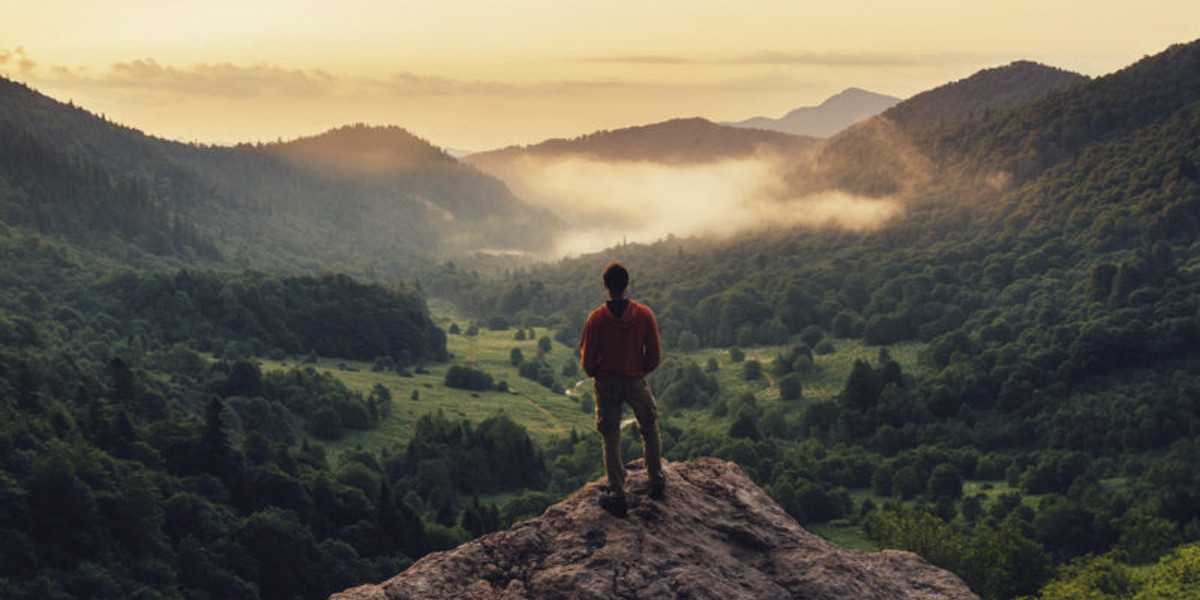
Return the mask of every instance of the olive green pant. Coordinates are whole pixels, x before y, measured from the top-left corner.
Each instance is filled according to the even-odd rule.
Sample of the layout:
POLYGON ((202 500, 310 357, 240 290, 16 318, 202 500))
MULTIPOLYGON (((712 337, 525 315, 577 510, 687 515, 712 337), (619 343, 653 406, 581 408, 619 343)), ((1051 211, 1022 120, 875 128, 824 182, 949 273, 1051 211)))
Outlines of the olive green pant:
POLYGON ((645 464, 651 481, 662 479, 660 439, 656 404, 649 385, 643 377, 602 376, 595 379, 596 402, 595 409, 597 428, 602 437, 604 449, 604 463, 610 488, 615 494, 624 494, 624 469, 621 456, 620 435, 622 411, 625 404, 629 404, 633 410, 642 438, 645 464))

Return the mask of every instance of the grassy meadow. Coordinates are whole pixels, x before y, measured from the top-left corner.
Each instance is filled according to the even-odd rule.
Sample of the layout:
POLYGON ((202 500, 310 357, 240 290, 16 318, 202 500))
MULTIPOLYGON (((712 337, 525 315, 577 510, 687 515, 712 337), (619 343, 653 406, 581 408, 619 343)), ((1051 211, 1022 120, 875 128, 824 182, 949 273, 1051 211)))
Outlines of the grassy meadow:
MULTIPOLYGON (((537 339, 554 334, 552 330, 534 327, 535 337, 517 341, 514 328, 496 331, 480 327, 476 336, 465 336, 469 321, 444 303, 432 304, 435 321, 446 330, 455 323, 463 333, 448 335, 448 349, 452 356, 448 363, 427 365, 424 372, 405 376, 392 371, 374 372, 370 363, 321 358, 313 367, 332 374, 351 387, 366 394, 377 384, 385 386, 392 394, 393 414, 375 430, 348 432, 341 440, 325 443, 332 452, 358 447, 372 451, 408 442, 416 421, 424 414, 438 412, 476 422, 503 413, 524 426, 539 444, 574 430, 589 436, 593 430, 592 413, 583 411, 577 394, 590 389, 589 383, 580 376, 561 378, 567 393, 555 393, 534 381, 520 377, 510 360, 511 348, 520 348, 527 359, 538 356, 537 339), (450 388, 443 383, 446 371, 454 364, 469 365, 489 373, 497 382, 506 381, 510 390, 479 392, 450 388)), ((771 360, 788 350, 786 345, 746 347, 744 361, 757 360, 764 365, 764 377, 750 382, 742 378, 742 364, 733 361, 727 349, 705 349, 684 353, 665 348, 667 356, 693 361, 702 366, 715 357, 719 368, 715 373, 724 399, 751 392, 763 410, 783 404, 788 415, 799 415, 810 402, 837 398, 857 358, 876 362, 879 350, 856 340, 837 339, 834 353, 814 357, 816 368, 802 376, 803 394, 799 400, 783 401, 770 370, 771 360)), ((664 421, 686 430, 697 428, 723 434, 729 427, 732 416, 716 417, 707 408, 679 410, 659 406, 664 421)), ((810 531, 844 547, 863 550, 878 549, 857 524, 844 519, 806 526, 810 531)), ((887 349, 907 373, 915 373, 921 343, 894 344, 887 349)), ((1012 489, 1005 482, 966 481, 963 497, 983 492, 990 500, 1012 489)), ((575 360, 574 349, 555 342, 546 360, 558 371, 566 361, 575 360)), ((262 360, 264 371, 297 367, 296 361, 262 360)), ((883 502, 868 489, 851 490, 856 505, 869 498, 878 503, 883 502)), ((1027 504, 1037 502, 1037 497, 1025 497, 1027 504)))

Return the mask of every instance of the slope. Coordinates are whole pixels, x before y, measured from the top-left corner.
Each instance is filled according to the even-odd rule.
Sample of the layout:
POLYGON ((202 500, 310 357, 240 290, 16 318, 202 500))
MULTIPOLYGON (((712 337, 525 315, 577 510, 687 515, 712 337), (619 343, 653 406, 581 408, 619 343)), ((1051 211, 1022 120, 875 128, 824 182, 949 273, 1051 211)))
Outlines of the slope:
MULTIPOLYGON (((159 221, 196 229, 198 238, 214 239, 221 252, 236 256, 240 264, 275 270, 312 271, 332 269, 397 276, 410 273, 433 257, 466 253, 482 248, 539 249, 559 224, 550 214, 524 206, 502 183, 454 160, 429 144, 397 128, 350 127, 284 144, 225 147, 184 144, 151 137, 69 104, 60 103, 18 83, 4 80, 0 82, 0 125, 28 148, 36 145, 59 157, 58 162, 124 191, 132 200, 111 201, 114 213, 122 203, 147 205, 164 215, 159 221), (370 165, 376 176, 368 179, 346 169, 350 164, 370 165)), ((30 204, 20 198, 57 185, 28 170, 14 176, 8 159, 4 204, 30 204)), ((74 191, 60 190, 52 196, 39 195, 42 210, 77 204, 93 192, 77 185, 74 191)), ((34 217, 19 215, 10 221, 27 227, 34 217)))
POLYGON ((517 146, 469 155, 466 161, 490 172, 524 157, 546 159, 573 157, 606 161, 641 161, 670 164, 686 164, 707 163, 728 159, 752 157, 759 152, 791 153, 811 146, 815 140, 781 133, 725 126, 700 118, 680 118, 652 124, 612 130, 604 130, 570 139, 553 139, 529 146, 517 146))
POLYGON ((795 108, 779 118, 757 117, 726 124, 736 127, 763 129, 798 135, 821 137, 831 136, 861 120, 877 115, 898 103, 902 99, 857 88, 848 88, 815 106, 806 106, 795 108))
MULTIPOLYGON (((1200 43, 1167 50, 1111 75, 1069 87, 1040 100, 966 121, 941 149, 907 142, 923 152, 930 168, 927 182, 913 187, 905 215, 875 231, 797 230, 717 242, 685 239, 623 246, 555 265, 468 295, 481 313, 528 305, 529 317, 555 315, 568 343, 595 295, 586 285, 607 260, 621 259, 634 273, 633 290, 656 311, 667 347, 755 347, 787 340, 793 350, 761 368, 777 376, 799 368, 793 359, 815 349, 808 340, 855 338, 881 348, 921 340, 920 372, 907 380, 886 356, 856 365, 837 400, 810 404, 799 422, 773 422, 750 406, 711 404, 711 410, 742 411, 764 440, 783 445, 802 438, 822 451, 842 443, 854 450, 824 466, 798 466, 797 497, 813 484, 872 489, 877 496, 920 499, 916 517, 895 506, 863 521, 879 543, 909 548, 958 573, 986 596, 1009 597, 1032 593, 1052 574, 1044 567, 1090 553, 1132 552, 1149 562, 1176 543, 1195 541, 1200 471, 1194 463, 1200 416, 1195 379, 1200 373, 1200 201, 1200 71, 1195 62, 1200 43), (930 484, 938 461, 967 478, 1005 480, 1020 494, 1008 497, 1011 509, 1033 494, 1049 496, 1020 514, 938 497, 930 484), (1000 575, 997 553, 1030 561, 1000 575), (928 555, 938 547, 966 547, 974 556, 928 555), (1152 543, 1146 518, 1167 535, 1152 543), (1041 155, 1018 175, 1006 170, 1041 155), (1038 151, 1060 139, 1055 156, 1038 151), (982 175, 1009 172, 992 184, 982 175)), ((728 451, 775 492, 786 494, 789 477, 777 462, 803 444, 782 451, 728 451)), ((676 443, 699 452, 720 446, 720 439, 685 432, 676 443)))
POLYGON ((982 70, 966 78, 923 92, 893 106, 876 117, 860 122, 832 137, 823 145, 815 161, 798 163, 787 176, 793 187, 800 190, 821 190, 835 188, 872 196, 905 195, 931 180, 943 156, 938 150, 937 139, 953 139, 962 124, 981 120, 1071 87, 1087 80, 1084 76, 1027 61, 1018 61, 1005 66, 982 70))

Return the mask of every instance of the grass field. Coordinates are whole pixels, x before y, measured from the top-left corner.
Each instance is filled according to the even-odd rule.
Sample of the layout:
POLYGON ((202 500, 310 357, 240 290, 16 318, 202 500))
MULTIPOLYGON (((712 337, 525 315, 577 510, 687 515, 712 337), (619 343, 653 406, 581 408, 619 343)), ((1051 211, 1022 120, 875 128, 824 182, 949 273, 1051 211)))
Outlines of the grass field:
MULTIPOLYGON (((711 358, 716 358, 719 366, 716 376, 719 383, 722 397, 729 400, 747 392, 753 394, 759 407, 765 409, 782 405, 787 414, 799 414, 810 402, 834 399, 841 391, 856 359, 865 359, 875 364, 879 348, 866 346, 857 340, 838 339, 833 341, 835 353, 814 357, 816 369, 801 376, 803 392, 799 400, 783 401, 769 371, 771 363, 777 355, 787 353, 787 345, 744 348, 745 360, 757 360, 764 365, 764 378, 756 381, 747 381, 742 378, 742 364, 733 362, 727 349, 707 349, 676 355, 685 359, 694 361, 703 366, 711 358)), ((662 410, 665 420, 685 429, 698 428, 714 433, 725 433, 732 417, 715 417, 706 409, 678 411, 662 410)), ((889 351, 906 373, 912 373, 917 367, 917 356, 921 348, 921 344, 909 343, 890 346, 889 351)))
MULTIPOLYGON (((341 439, 326 445, 333 451, 360 446, 369 450, 408 442, 415 422, 423 415, 441 410, 446 416, 477 422, 502 412, 525 427, 538 442, 569 434, 573 428, 583 435, 593 430, 593 416, 583 411, 573 392, 587 388, 587 381, 562 379, 568 393, 559 395, 533 381, 521 377, 510 361, 510 349, 519 346, 527 359, 537 357, 537 339, 555 332, 536 327, 534 339, 514 340, 515 329, 496 331, 481 328, 476 336, 448 335, 448 349, 453 358, 447 363, 427 365, 427 372, 405 377, 393 372, 373 372, 370 363, 322 358, 314 367, 337 377, 354 389, 367 393, 378 383, 389 389, 393 398, 393 415, 375 430, 349 433, 341 439), (472 392, 444 386, 445 371, 453 364, 469 364, 508 384, 509 392, 472 392), (414 390, 420 398, 411 400, 414 390)), ((835 340, 835 353, 815 358, 817 368, 802 377, 803 399, 786 403, 786 411, 799 413, 808 402, 834 398, 842 387, 856 358, 874 361, 879 350, 852 340, 835 340)), ((783 402, 770 374, 758 381, 742 380, 741 365, 733 362, 727 350, 707 349, 689 353, 673 353, 669 347, 666 353, 704 365, 709 358, 717 358, 720 368, 716 374, 723 398, 732 398, 746 392, 754 394, 760 407, 766 408, 783 402)), ((698 427, 722 434, 727 429, 730 417, 715 418, 706 410, 676 411, 660 406, 664 419, 686 428, 698 427)), ((431 307, 435 322, 446 330, 454 322, 465 332, 468 320, 445 303, 432 302, 431 307)), ((919 344, 899 344, 888 349, 908 373, 915 368, 919 344)), ((769 370, 770 362, 788 346, 745 347, 746 360, 757 359, 769 370)), ((573 349, 556 342, 546 359, 556 371, 566 362, 575 360, 573 349)), ((262 360, 263 369, 269 371, 301 366, 295 361, 262 360)))
MULTIPOLYGON (((521 377, 510 361, 510 349, 519 346, 527 359, 537 356, 537 339, 555 332, 536 327, 534 339, 514 340, 515 329, 496 331, 480 328, 477 336, 448 335, 448 349, 452 356, 450 362, 426 366, 427 372, 406 377, 394 372, 373 372, 370 363, 322 358, 315 366, 365 394, 378 383, 389 389, 393 398, 393 414, 375 430, 352 432, 335 442, 325 444, 334 453, 356 447, 374 451, 384 447, 402 445, 410 439, 415 422, 424 414, 439 411, 452 418, 461 418, 476 422, 503 413, 524 426, 539 444, 574 430, 586 435, 593 431, 593 416, 583 411, 574 393, 587 388, 587 381, 562 379, 568 389, 566 394, 557 394, 535 382, 521 377), (467 364, 483 370, 509 386, 509 392, 474 392, 446 387, 443 379, 448 368, 455 364, 467 364), (419 399, 410 399, 415 390, 419 399)), ((720 369, 715 373, 723 398, 732 398, 748 392, 754 395, 759 406, 765 409, 782 404, 788 414, 800 414, 811 401, 834 399, 841 390, 856 358, 875 362, 879 348, 864 346, 859 340, 834 340, 835 353, 815 357, 816 368, 802 376, 803 395, 799 400, 783 401, 768 368, 777 354, 786 353, 788 345, 743 348, 747 360, 758 360, 764 365, 764 379, 748 382, 741 377, 741 364, 733 362, 727 349, 708 349, 683 354, 666 348, 667 355, 705 365, 709 358, 716 358, 720 369)), ((659 407, 664 419, 682 428, 701 428, 723 435, 732 417, 715 417, 706 409, 673 411, 668 407, 659 407)), ((808 527, 811 531, 844 547, 867 550, 877 549, 855 524, 837 521, 808 527)), ((430 304, 436 323, 445 330, 454 322, 465 332, 468 320, 446 304, 434 302, 430 304)), ((916 370, 920 344, 900 344, 888 347, 891 354, 909 374, 916 370)), ((574 350, 556 342, 546 359, 557 371, 567 360, 574 360, 574 350)), ((303 366, 294 361, 262 360, 263 369, 268 371, 303 366)), ((854 490, 856 504, 870 495, 869 490, 854 490)), ((997 494, 1007 486, 998 482, 990 493, 997 494)))
MULTIPOLYGON (((514 341, 514 330, 498 331, 480 330, 478 336, 448 335, 448 349, 453 356, 449 363, 427 365, 428 373, 405 377, 393 372, 373 372, 369 363, 322 358, 314 367, 334 375, 354 389, 367 394, 376 383, 386 386, 393 396, 393 415, 375 430, 349 433, 338 441, 325 444, 335 453, 342 449, 360 447, 370 450, 405 443, 410 439, 415 422, 423 415, 441 410, 447 417, 467 419, 476 422, 503 413, 527 428, 536 441, 543 442, 554 436, 568 435, 573 427, 583 434, 592 430, 592 415, 581 411, 579 399, 563 394, 557 394, 535 382, 521 377, 509 361, 510 348, 520 347, 528 359, 537 356, 537 338, 554 333, 543 328, 535 328, 537 336, 534 340, 514 341), (443 382, 446 371, 453 364, 469 364, 488 372, 498 381, 507 381, 510 392, 474 392, 446 387, 443 382), (413 390, 419 394, 419 400, 411 400, 413 390)), ((574 356, 572 350, 556 342, 547 359, 556 369, 574 356)), ((295 361, 262 360, 263 369, 268 371, 298 366, 295 361)), ((440 326, 447 327, 456 317, 442 306, 435 316, 440 326)), ((457 320, 459 324, 465 329, 465 320, 457 320)))

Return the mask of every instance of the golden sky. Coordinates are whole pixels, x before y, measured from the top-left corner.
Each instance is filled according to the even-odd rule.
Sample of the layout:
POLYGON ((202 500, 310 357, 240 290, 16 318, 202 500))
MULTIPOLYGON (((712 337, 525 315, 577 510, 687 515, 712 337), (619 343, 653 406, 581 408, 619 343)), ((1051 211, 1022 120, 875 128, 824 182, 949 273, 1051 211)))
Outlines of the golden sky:
POLYGON ((295 137, 351 122, 398 124, 444 147, 478 150, 684 116, 731 120, 758 115, 777 116, 796 106, 813 104, 849 86, 903 96, 1016 59, 1031 59, 1093 75, 1104 74, 1175 43, 1200 38, 1200 1, 895 1, 770 2, 509 0, 502 2, 321 0, 135 0, 83 1, 8 1, 0 11, 0 73, 145 131, 170 138, 222 143, 295 137))

